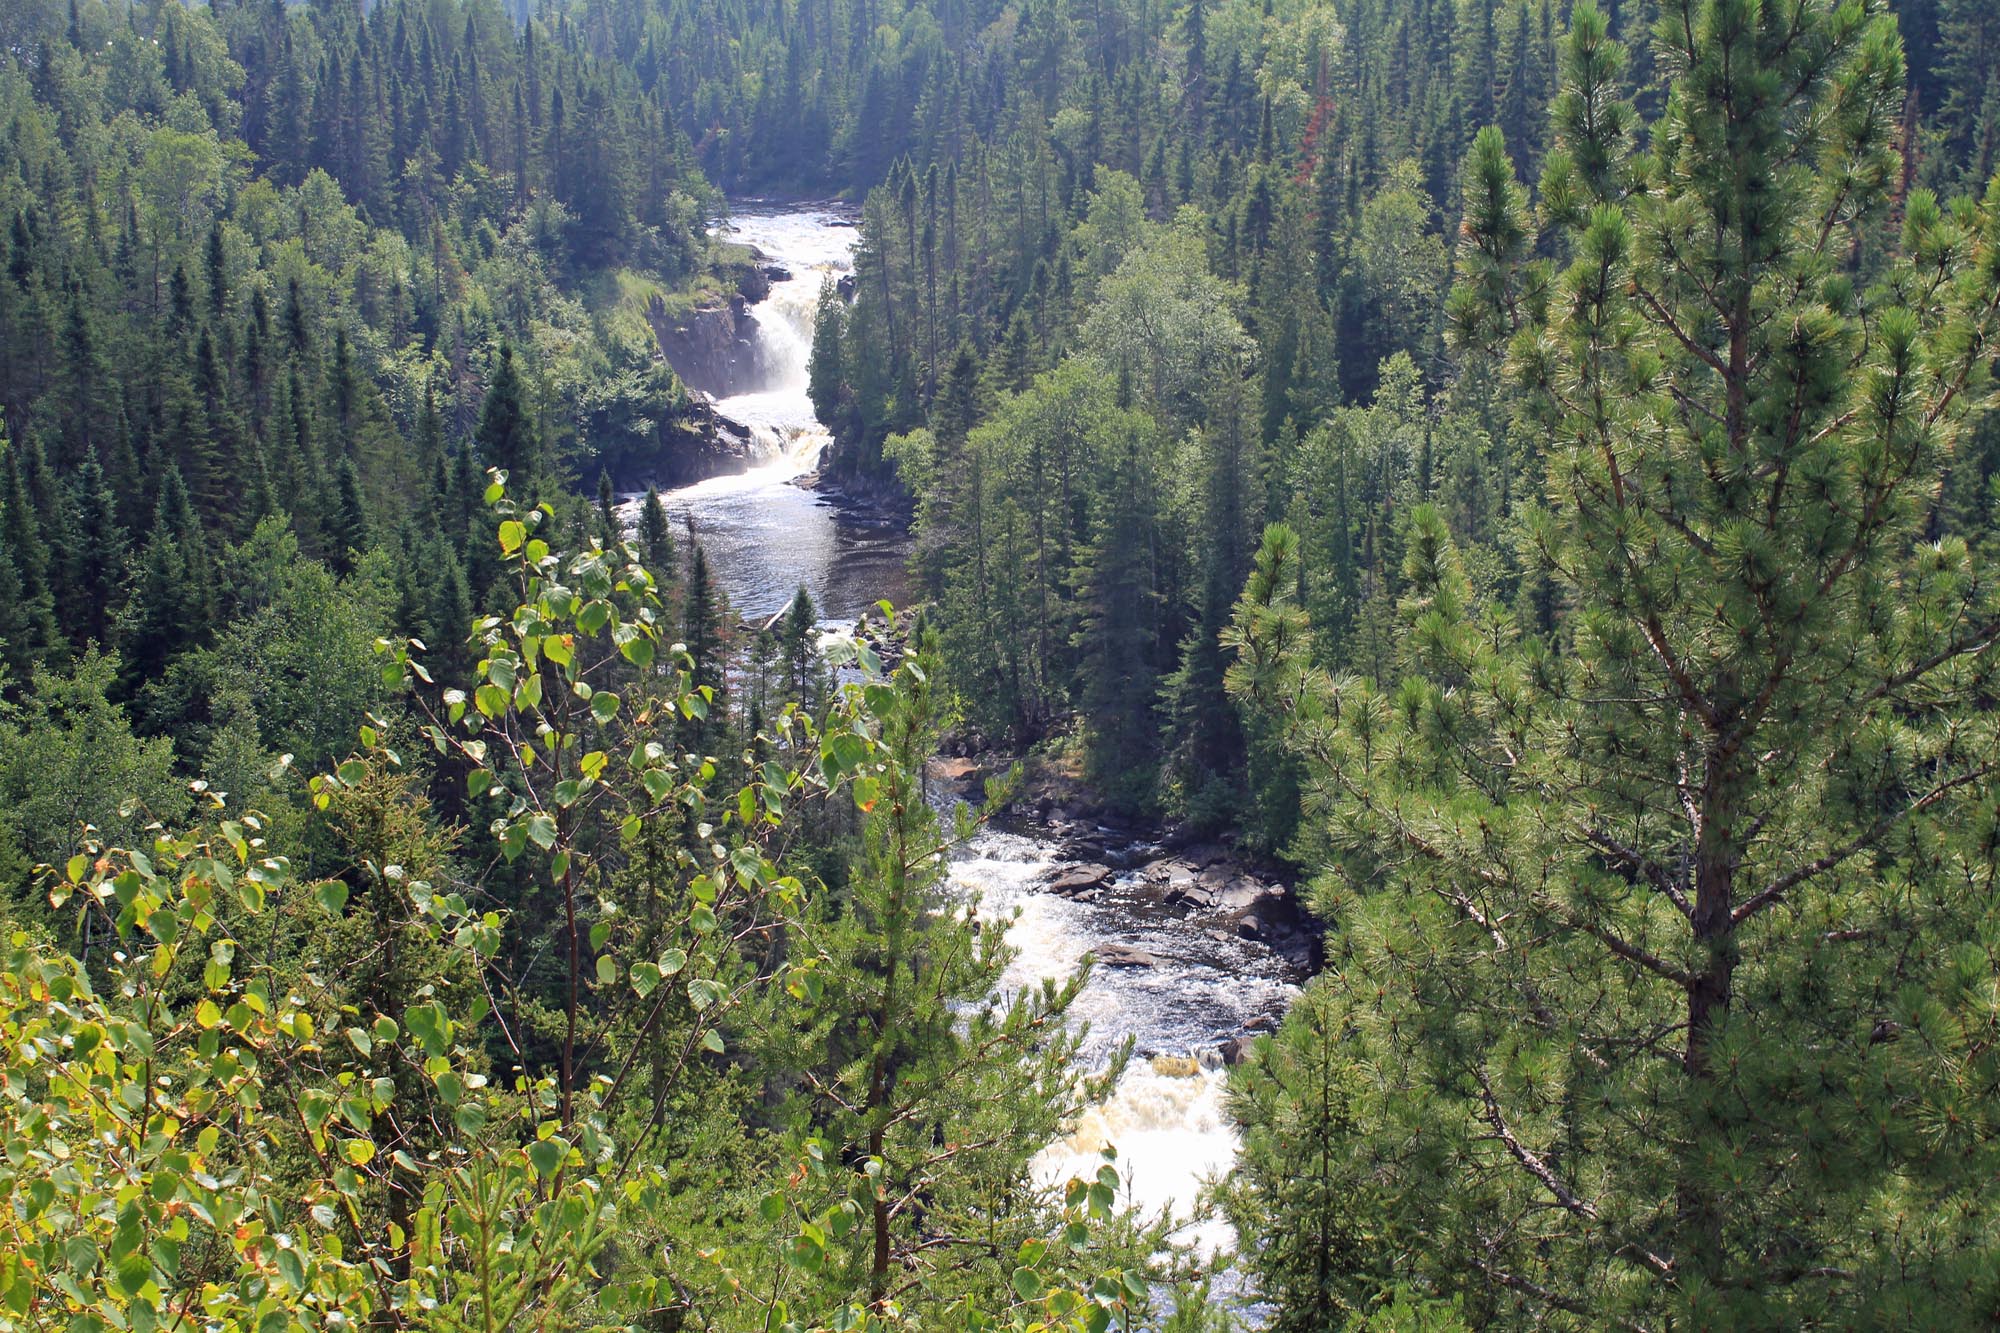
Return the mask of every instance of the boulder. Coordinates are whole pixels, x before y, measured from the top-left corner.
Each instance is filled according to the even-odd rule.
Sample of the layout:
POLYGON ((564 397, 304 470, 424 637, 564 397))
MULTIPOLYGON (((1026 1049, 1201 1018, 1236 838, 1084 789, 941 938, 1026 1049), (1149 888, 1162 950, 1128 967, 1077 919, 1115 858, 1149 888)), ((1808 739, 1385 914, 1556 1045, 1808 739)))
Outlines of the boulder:
POLYGON ((1049 892, 1065 896, 1075 896, 1097 890, 1102 887, 1111 876, 1110 868, 1100 865, 1077 865, 1056 872, 1044 885, 1049 892))
POLYGON ((1148 952, 1134 947, 1114 943, 1099 945, 1094 952, 1097 962, 1105 967, 1126 968, 1151 968, 1157 966, 1158 958, 1148 952))
POLYGON ((1229 854, 1226 848, 1217 843, 1203 842, 1190 845, 1179 852, 1180 858, 1199 868, 1206 868, 1227 860, 1229 854))
POLYGON ((1284 897, 1284 890, 1280 886, 1264 884, 1250 877, 1238 877, 1215 896, 1215 905, 1233 911, 1255 907, 1267 903, 1276 903, 1284 897))
POLYGON ((1232 1038, 1222 1043, 1220 1050, 1224 1064, 1232 1067, 1243 1063, 1249 1056, 1254 1046, 1255 1037, 1247 1035, 1232 1038))

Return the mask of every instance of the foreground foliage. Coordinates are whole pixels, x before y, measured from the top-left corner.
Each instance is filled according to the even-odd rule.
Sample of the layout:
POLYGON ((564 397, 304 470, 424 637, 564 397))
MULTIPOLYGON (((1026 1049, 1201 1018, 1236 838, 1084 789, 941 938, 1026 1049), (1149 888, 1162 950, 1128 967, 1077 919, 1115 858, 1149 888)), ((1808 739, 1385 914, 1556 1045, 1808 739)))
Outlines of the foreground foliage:
POLYGON ((849 645, 850 683, 822 725, 788 708, 773 724, 770 761, 748 769, 673 744, 716 700, 661 632, 656 584, 627 549, 560 555, 536 534, 549 510, 512 511, 496 482, 500 545, 522 593, 514 614, 481 622, 477 690, 433 692, 412 646, 384 643, 384 670, 438 710, 415 734, 490 815, 503 859, 562 906, 546 918, 479 903, 489 892, 450 877, 451 832, 431 824, 405 776, 411 764, 372 723, 359 753, 313 781, 314 805, 362 854, 341 878, 301 880, 260 817, 212 810, 187 833, 152 827, 139 846, 87 848, 56 873, 51 903, 88 921, 77 954, 17 928, 0 981, 4 1060, 0 1326, 12 1328, 568 1328, 586 1326, 893 1327, 921 1308, 925 1327, 1105 1329, 1148 1300, 1147 1279, 1122 1268, 1111 1167, 1053 1199, 1025 1186, 1024 1160, 1084 1093, 1059 1022, 1077 983, 1011 999, 995 988, 1007 954, 997 932, 980 941, 937 896, 938 831, 914 789, 931 734, 929 659, 919 638, 890 673, 866 643, 849 645), (720 1091, 753 1076, 760 1023, 818 1025, 838 1013, 874 1032, 858 1084, 841 1057, 828 1073, 832 1115, 808 1109, 778 1138, 749 1137, 720 1091), (816 905, 825 890, 787 869, 802 809, 835 799, 863 813, 869 851, 855 866, 850 909, 816 905), (521 1007, 500 959, 523 932, 567 959, 552 1011, 521 1007), (751 1179, 718 1196, 691 1190, 686 1175, 700 1141, 731 1137, 751 1179), (940 1155, 929 1152, 944 1097, 987 1102, 992 1136, 940 1155), (968 1031, 943 1018, 912 1027, 904 1009, 944 1000, 990 1006, 968 1031), (948 1212, 910 1206, 958 1188, 985 1201, 976 1237, 948 1212), (496 1049, 519 1054, 512 1078, 496 1069, 496 1049))

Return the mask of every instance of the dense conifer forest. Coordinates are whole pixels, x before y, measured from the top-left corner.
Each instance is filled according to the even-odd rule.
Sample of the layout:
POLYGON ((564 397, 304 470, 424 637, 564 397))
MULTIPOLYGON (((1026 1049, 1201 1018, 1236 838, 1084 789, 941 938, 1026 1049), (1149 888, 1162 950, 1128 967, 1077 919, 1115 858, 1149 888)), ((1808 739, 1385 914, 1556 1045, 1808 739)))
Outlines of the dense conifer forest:
POLYGON ((934 1330, 1977 1329, 2000 1325, 2000 414, 2000 6, 1965 0, 11 0, 0 21, 0 1330, 934 1330), (1203 1196, 1233 1241, 1220 1252, 1130 1205, 1116 1152, 1067 1179, 1035 1164, 1120 1082, 1134 1051, 1086 1059, 1076 972, 1021 985, 1009 932, 948 880, 973 830, 1050 771, 1089 791, 1112 819, 1278 866, 1323 932, 1319 970, 1226 1075, 1236 1162, 1203 1196), (809 594, 747 622, 664 490, 719 465, 716 412, 665 360, 667 329, 769 281, 726 226, 744 199, 844 200, 858 224, 852 276, 819 295, 809 396, 832 438, 816 479, 908 528, 911 605, 829 624, 809 594), (941 746, 998 771, 982 804, 935 800, 941 746))

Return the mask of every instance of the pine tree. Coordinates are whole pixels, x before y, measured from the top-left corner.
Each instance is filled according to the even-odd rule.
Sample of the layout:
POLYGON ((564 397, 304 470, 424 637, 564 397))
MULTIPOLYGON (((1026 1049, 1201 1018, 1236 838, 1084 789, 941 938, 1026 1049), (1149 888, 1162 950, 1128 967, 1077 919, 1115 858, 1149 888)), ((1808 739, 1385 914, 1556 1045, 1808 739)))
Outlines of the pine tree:
POLYGON ((1084 976, 1006 993, 1001 980, 1013 955, 1002 928, 983 928, 974 911, 959 911, 945 880, 948 841, 923 790, 923 766, 936 747, 942 701, 934 637, 916 640, 886 692, 875 686, 880 730, 873 745, 853 755, 851 794, 866 819, 842 899, 822 906, 801 934, 800 948, 811 950, 799 988, 805 1002, 782 1010, 769 1030, 767 1060, 805 1075, 787 1110, 795 1133, 825 1138, 863 1185, 861 1223, 829 1251, 831 1289, 879 1305, 907 1284, 938 1291, 1007 1282, 1024 1225, 1033 1226, 1024 1173, 1028 1160, 1121 1071, 1122 1057, 1101 1080, 1080 1078, 1074 1066, 1079 1037, 1063 1023, 1084 976))
MULTIPOLYGON (((2000 738, 1976 698, 1991 687, 2000 599, 1960 538, 1923 542, 1921 530, 1966 403, 1981 399, 2000 318, 2000 197, 1983 209, 1909 196, 1900 255, 1870 252, 1900 164, 1887 137, 1903 95, 1893 19, 1813 0, 1782 12, 1723 4, 1658 29, 1679 77, 1646 157, 1625 152, 1630 111, 1558 117, 1544 190, 1567 263, 1543 300, 1489 318, 1521 327, 1510 352, 1529 427, 1548 441, 1546 503, 1527 523, 1570 608, 1546 634, 1479 598, 1441 514, 1419 505, 1406 521, 1398 687, 1332 680, 1305 667, 1287 579, 1260 581, 1238 613, 1236 687, 1290 727, 1326 863, 1317 902, 1340 926, 1331 973, 1364 1067, 1380 1070, 1343 1153, 1382 1164, 1382 1235, 1423 1234, 1406 1271, 1467 1295, 1475 1323, 1975 1327, 1990 1322, 2000 1238, 1978 1185, 1994 1170, 1992 1012, 1967 988, 1990 982, 1993 896, 1992 805, 2000 738), (1887 279, 1864 295, 1847 272, 1857 251, 1887 279)), ((1566 53, 1567 94, 1617 58, 1601 14, 1580 6, 1566 53)))
POLYGON ((1312 985, 1291 1010, 1279 1034, 1258 1041, 1249 1059, 1231 1077, 1230 1111, 1244 1138, 1239 1160, 1224 1187, 1222 1203, 1239 1236, 1252 1239, 1243 1256, 1262 1299, 1274 1307, 1273 1333, 1312 1333, 1346 1327, 1394 1282, 1398 1273, 1385 1261, 1393 1241, 1367 1232, 1385 1213, 1374 1163, 1351 1152, 1368 1109, 1361 1049, 1350 1033, 1351 1020, 1334 987, 1312 985))

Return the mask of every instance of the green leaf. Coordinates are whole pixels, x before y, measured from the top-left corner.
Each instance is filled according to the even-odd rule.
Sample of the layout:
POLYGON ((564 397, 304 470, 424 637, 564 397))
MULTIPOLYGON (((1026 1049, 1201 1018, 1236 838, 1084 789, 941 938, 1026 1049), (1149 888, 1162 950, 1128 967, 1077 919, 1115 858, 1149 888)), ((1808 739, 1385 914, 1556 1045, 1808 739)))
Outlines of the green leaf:
POLYGON ((535 814, 526 823, 526 836, 539 847, 546 851, 554 846, 557 835, 556 825, 551 817, 545 814, 535 814))
POLYGON ((1031 1301, 1039 1298, 1043 1294, 1044 1286, 1041 1275, 1032 1269, 1023 1267, 1016 1269, 1012 1275, 1011 1284, 1018 1297, 1025 1301, 1031 1301))
POLYGON ((658 964, 648 961, 643 961, 633 965, 630 973, 630 977, 634 990, 641 999, 646 998, 656 989, 662 978, 662 972, 658 964))
POLYGON ((595 970, 597 981, 600 986, 609 987, 616 983, 618 975, 618 968, 616 962, 608 955, 601 955, 596 959, 595 970))
POLYGON ((828 738, 826 753, 831 756, 835 774, 851 772, 868 762, 871 748, 863 738, 850 732, 839 732, 828 738))
POLYGON ((337 880, 326 880, 315 887, 315 897, 322 908, 330 914, 338 915, 343 911, 349 896, 349 892, 345 884, 337 880))
POLYGON ((620 705, 620 699, 615 693, 599 692, 592 697, 590 704, 593 717, 599 725, 608 725, 617 715, 620 705))
POLYGON ((719 1031, 711 1028, 703 1036, 701 1044, 704 1049, 717 1054, 723 1053, 725 1049, 725 1043, 719 1031))
POLYGON ((356 1138, 347 1140, 344 1146, 344 1152, 348 1161, 355 1166, 365 1166, 375 1157, 375 1146, 371 1140, 356 1138))
POLYGON ((499 525, 498 538, 503 553, 512 554, 520 548, 526 537, 526 529, 524 524, 516 520, 506 520, 499 525))
POLYGON ((545 1179, 552 1178, 561 1167, 567 1156, 569 1145, 558 1136, 529 1144, 527 1155, 538 1174, 545 1179))
POLYGON ((134 1252, 119 1264, 117 1274, 117 1286, 128 1296, 136 1298, 152 1277, 152 1266, 147 1256, 142 1252, 134 1252))

